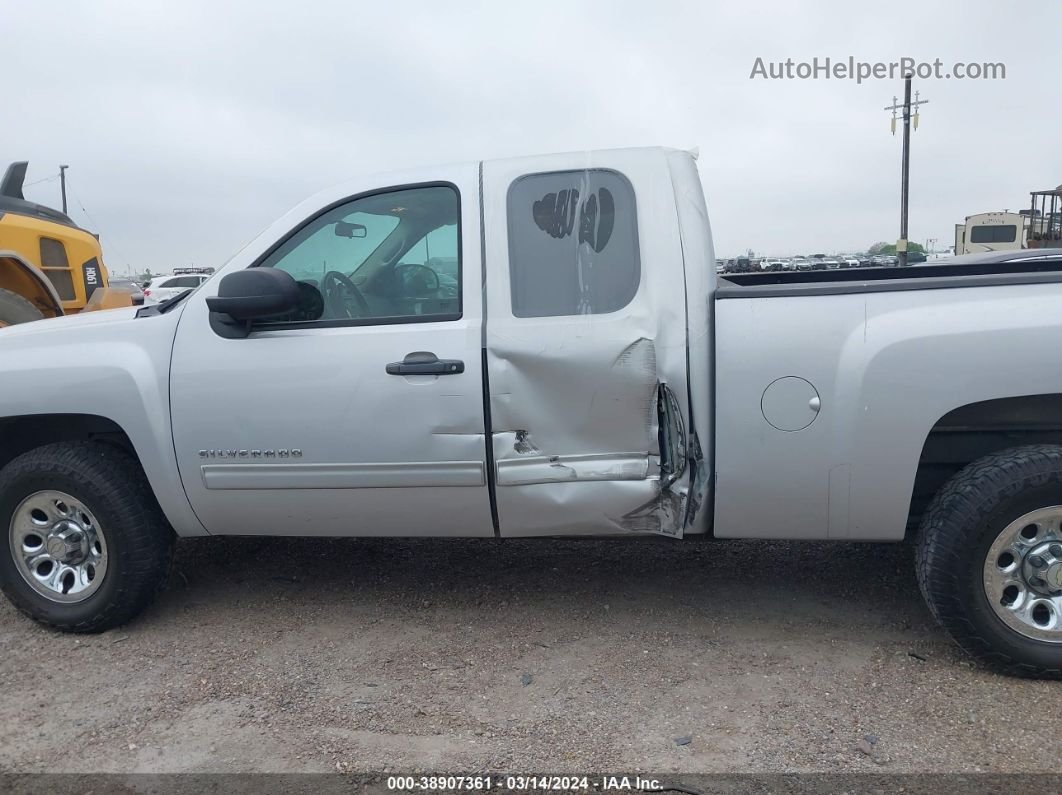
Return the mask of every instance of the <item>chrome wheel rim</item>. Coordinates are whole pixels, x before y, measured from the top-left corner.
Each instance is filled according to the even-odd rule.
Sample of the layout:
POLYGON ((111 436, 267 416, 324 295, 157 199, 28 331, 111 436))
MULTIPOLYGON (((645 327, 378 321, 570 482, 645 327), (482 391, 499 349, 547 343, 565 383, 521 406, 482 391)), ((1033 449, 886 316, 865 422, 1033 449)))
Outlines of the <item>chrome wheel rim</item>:
POLYGON ((66 604, 84 601, 97 591, 107 572, 108 557, 105 537, 95 517, 81 501, 64 492, 49 490, 32 493, 18 505, 12 517, 9 532, 10 550, 20 574, 33 590, 51 601, 66 604))
POLYGON ((1009 524, 997 537, 988 552, 984 564, 984 588, 988 601, 998 618, 1011 629, 1026 637, 1045 642, 1062 644, 1062 506, 1052 506, 1027 513, 1009 524))

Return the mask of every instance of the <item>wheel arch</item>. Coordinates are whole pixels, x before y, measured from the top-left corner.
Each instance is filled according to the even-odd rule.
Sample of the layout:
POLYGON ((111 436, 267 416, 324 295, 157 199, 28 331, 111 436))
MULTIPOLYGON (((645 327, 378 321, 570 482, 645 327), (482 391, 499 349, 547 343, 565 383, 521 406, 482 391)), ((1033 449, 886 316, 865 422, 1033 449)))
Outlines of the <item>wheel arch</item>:
POLYGON ((80 440, 99 440, 121 447, 140 459, 127 433, 115 422, 107 417, 91 414, 34 414, 0 418, 0 470, 19 455, 39 447, 57 442, 80 440))
POLYGON ((8 250, 0 250, 0 287, 22 296, 39 308, 46 316, 59 317, 64 314, 60 297, 53 284, 39 268, 14 251, 8 250))
POLYGON ((180 498, 184 500, 183 510, 174 506, 172 494, 162 495, 133 440, 132 436, 116 421, 103 415, 74 413, 43 413, 0 417, 0 469, 25 452, 50 444, 67 441, 96 441, 121 448, 130 454, 145 477, 157 501, 173 527, 181 535, 203 535, 207 533, 196 520, 193 524, 183 517, 190 511, 184 491, 180 487, 180 498))
POLYGON ((987 455, 1010 448, 1031 444, 1062 444, 1062 393, 1045 393, 977 401, 962 405, 949 411, 936 421, 923 441, 912 491, 907 528, 909 536, 915 529, 926 506, 943 485, 968 464, 987 455))

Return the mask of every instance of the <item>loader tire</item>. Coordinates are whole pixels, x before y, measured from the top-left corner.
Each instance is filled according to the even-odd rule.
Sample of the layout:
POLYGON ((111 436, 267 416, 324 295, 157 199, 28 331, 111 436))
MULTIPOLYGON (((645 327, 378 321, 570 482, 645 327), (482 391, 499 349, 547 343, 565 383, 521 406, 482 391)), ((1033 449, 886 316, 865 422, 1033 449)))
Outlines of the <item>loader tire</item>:
POLYGON ((0 589, 19 610, 37 622, 69 632, 99 632, 128 622, 153 600, 167 579, 175 538, 135 458, 120 447, 99 442, 77 441, 45 445, 18 456, 0 471, 0 589))
POLYGON ((972 462, 945 484, 933 499, 923 517, 919 533, 916 560, 918 583, 933 615, 959 645, 986 666, 1002 674, 1027 678, 1062 679, 1062 445, 1029 445, 994 453, 972 462))
POLYGON ((22 296, 9 290, 0 288, 0 328, 44 318, 44 314, 32 303, 22 296))

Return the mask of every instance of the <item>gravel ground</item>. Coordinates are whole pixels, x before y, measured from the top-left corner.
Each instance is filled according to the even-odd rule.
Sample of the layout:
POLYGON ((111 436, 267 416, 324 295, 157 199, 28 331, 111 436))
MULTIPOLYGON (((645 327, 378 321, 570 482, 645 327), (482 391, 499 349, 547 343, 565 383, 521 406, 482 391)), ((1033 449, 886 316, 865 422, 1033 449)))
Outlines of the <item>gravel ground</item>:
POLYGON ((546 541, 231 539, 182 540, 168 589, 146 614, 126 627, 96 636, 64 636, 29 623, 3 600, 0 611, 0 769, 11 772, 334 771, 693 771, 1062 772, 1062 757, 1041 751, 1059 747, 1059 684, 1002 678, 974 666, 939 631, 920 600, 908 546, 602 540, 546 541))

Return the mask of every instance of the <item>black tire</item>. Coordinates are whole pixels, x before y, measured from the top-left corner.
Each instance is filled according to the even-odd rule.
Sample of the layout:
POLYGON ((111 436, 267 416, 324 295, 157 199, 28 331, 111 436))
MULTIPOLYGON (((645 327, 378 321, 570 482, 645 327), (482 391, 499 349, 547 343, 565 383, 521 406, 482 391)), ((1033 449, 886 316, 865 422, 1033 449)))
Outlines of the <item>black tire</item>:
POLYGON ((1027 678, 1062 679, 1062 643, 1052 643, 1027 637, 1004 624, 997 616, 984 590, 983 575, 984 561, 995 539, 1009 524, 1032 510, 1062 504, 1062 447, 1053 445, 1032 445, 1002 451, 977 460, 956 474, 935 496, 924 515, 919 532, 916 562, 919 586, 935 618, 961 647, 989 668, 1004 674, 1027 678))
POLYGON ((138 614, 152 601, 166 580, 173 554, 174 534, 162 513, 136 459, 116 446, 96 442, 80 441, 46 445, 19 456, 0 471, 0 530, 3 543, 0 552, 0 589, 19 610, 36 621, 61 630, 73 632, 98 632, 123 624, 138 614), (102 584, 86 600, 70 604, 58 603, 39 594, 26 581, 15 564, 10 527, 13 514, 22 500, 36 491, 59 490, 83 502, 96 519, 106 542, 108 561, 102 584))
POLYGON ((35 305, 21 295, 6 289, 0 288, 0 327, 43 319, 44 315, 35 305))

